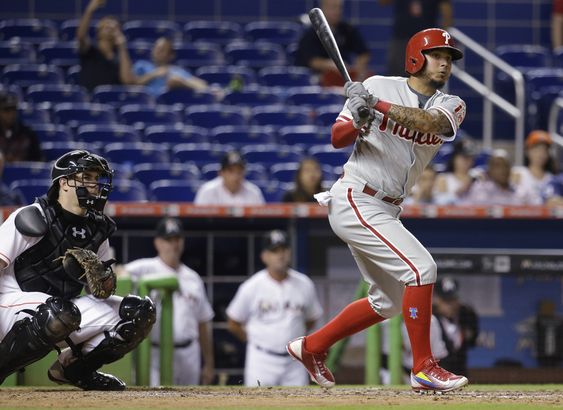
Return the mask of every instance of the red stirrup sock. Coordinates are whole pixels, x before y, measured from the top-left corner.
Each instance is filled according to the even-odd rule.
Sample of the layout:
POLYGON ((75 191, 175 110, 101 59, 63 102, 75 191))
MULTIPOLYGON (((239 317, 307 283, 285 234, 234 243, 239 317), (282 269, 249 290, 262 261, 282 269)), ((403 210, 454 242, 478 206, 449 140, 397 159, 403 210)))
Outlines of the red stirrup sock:
POLYGON ((335 343, 339 340, 356 333, 372 325, 384 320, 384 318, 379 315, 374 311, 367 297, 356 301, 348 305, 334 318, 320 329, 310 335, 306 336, 305 343, 305 349, 312 353, 322 353, 326 351, 335 343))
POLYGON ((419 371, 419 367, 427 358, 432 357, 432 353, 430 343, 430 326, 432 311, 432 298, 433 284, 420 286, 406 286, 403 298, 402 310, 412 349, 413 357, 413 370, 415 373, 419 371))

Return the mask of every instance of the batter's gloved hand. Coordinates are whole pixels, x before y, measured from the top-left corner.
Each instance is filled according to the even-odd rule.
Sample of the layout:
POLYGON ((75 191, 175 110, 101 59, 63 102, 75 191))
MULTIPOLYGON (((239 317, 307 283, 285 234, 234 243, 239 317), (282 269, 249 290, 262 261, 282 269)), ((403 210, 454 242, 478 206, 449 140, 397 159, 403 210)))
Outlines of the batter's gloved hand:
POLYGON ((114 294, 116 286, 116 276, 111 267, 115 260, 111 259, 105 262, 101 261, 97 255, 93 251, 76 247, 67 250, 64 255, 59 258, 63 260, 63 266, 67 274, 74 278, 81 280, 85 279, 85 282, 91 294, 97 298, 105 299, 114 294))
POLYGON ((352 115, 353 120, 353 124, 356 129, 360 129, 367 123, 371 121, 375 118, 376 113, 374 109, 369 105, 363 97, 357 96, 352 96, 348 101, 348 108, 352 115), (360 117, 359 111, 362 107, 366 107, 369 111, 369 115, 364 118, 360 117))
POLYGON ((363 98, 370 107, 374 106, 377 102, 378 98, 370 94, 361 82, 357 82, 347 81, 344 86, 344 91, 347 98, 358 97, 363 98))

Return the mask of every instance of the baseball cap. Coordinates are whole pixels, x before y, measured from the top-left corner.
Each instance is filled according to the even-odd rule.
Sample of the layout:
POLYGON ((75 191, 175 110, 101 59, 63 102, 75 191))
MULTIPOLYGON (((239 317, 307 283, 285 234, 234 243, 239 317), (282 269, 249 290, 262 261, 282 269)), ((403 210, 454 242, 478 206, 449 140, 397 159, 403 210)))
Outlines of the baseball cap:
POLYGON ((544 143, 542 144, 550 145, 552 144, 552 140, 548 132, 541 130, 534 130, 529 133, 529 134, 526 139, 525 143, 526 147, 530 147, 539 144, 544 143))
POLYGON ((434 290, 436 295, 444 299, 456 299, 458 296, 458 290, 459 286, 457 281, 454 279, 449 277, 445 277, 437 281, 434 290))
POLYGON ((289 246, 289 240, 287 235, 284 231, 278 230, 272 230, 264 235, 263 240, 263 250, 273 250, 281 247, 288 248, 289 246))
POLYGON ((183 236, 183 229, 180 219, 167 217, 160 220, 156 228, 156 236, 162 238, 168 238, 180 236, 183 236))
POLYGON ((12 108, 16 109, 18 104, 18 102, 17 97, 13 94, 12 93, 0 92, 0 109, 12 108))
POLYGON ((455 155, 459 154, 472 157, 477 155, 477 149, 474 143, 471 141, 467 139, 464 139, 460 140, 454 144, 453 154, 455 155))
POLYGON ((244 167, 246 166, 246 162, 245 160, 239 152, 235 151, 230 151, 222 158, 221 163, 221 169, 224 169, 230 166, 237 165, 244 167))

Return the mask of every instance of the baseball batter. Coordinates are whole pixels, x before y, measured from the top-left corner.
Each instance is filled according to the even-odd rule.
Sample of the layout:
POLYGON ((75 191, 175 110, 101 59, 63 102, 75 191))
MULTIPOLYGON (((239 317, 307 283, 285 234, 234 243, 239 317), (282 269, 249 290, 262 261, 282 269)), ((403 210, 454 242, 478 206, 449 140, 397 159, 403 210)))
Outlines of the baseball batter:
POLYGON ((465 104, 459 97, 442 93, 439 89, 444 86, 450 75, 453 61, 463 57, 449 33, 441 29, 433 28, 416 33, 409 41, 406 49, 405 68, 409 78, 373 76, 361 83, 349 82, 344 86, 348 100, 332 128, 332 143, 335 148, 341 148, 355 143, 354 150, 344 168, 344 174, 325 195, 319 195, 319 202, 329 205, 329 221, 334 232, 347 243, 364 279, 370 284, 368 297, 350 304, 329 323, 313 334, 293 340, 286 345, 289 353, 306 367, 312 379, 323 387, 334 386, 334 377, 324 364, 327 350, 337 341, 402 312, 408 332, 413 354, 413 366, 411 372, 411 386, 416 391, 444 392, 459 389, 468 383, 467 378, 453 374, 441 368, 432 355, 429 336, 432 311, 432 292, 437 274, 436 264, 427 250, 400 222, 401 203, 418 177, 445 141, 452 141, 465 115, 465 104), (358 109, 368 106, 370 111, 369 118, 360 118, 358 109))
MULTIPOLYGON (((148 258, 144 258, 132 261, 125 265, 125 270, 130 273, 133 279, 137 280, 148 275, 152 277, 176 275, 180 289, 173 293, 173 329, 174 333, 173 384, 182 385, 212 384, 214 369, 213 347, 211 323, 214 313, 208 300, 203 281, 197 273, 181 262, 185 241, 183 228, 179 219, 166 217, 158 222, 154 244, 159 256, 148 258), (203 354, 203 373, 202 370, 202 352, 203 354)), ((152 333, 151 386, 159 385, 160 366, 159 361, 159 330, 160 320, 158 320, 152 333)))
POLYGON ((286 341, 311 329, 323 312, 317 297, 313 282, 305 275, 289 268, 291 256, 287 234, 283 231, 275 230, 265 234, 261 256, 266 268, 258 272, 242 284, 227 309, 228 321, 228 329, 236 336, 247 344, 244 380, 246 386, 296 386, 309 384, 307 372, 289 356, 285 348, 286 341))
POLYGON ((119 378, 96 371, 105 364, 116 361, 135 348, 149 333, 155 321, 155 306, 149 298, 109 296, 105 299, 98 299, 91 294, 80 296, 86 284, 81 273, 63 263, 60 258, 69 248, 82 248, 95 252, 101 261, 107 261, 103 269, 109 269, 110 250, 108 240, 116 229, 114 221, 102 213, 112 186, 112 171, 104 158, 86 151, 70 151, 56 160, 52 169, 52 184, 46 196, 38 198, 34 204, 16 210, 0 227, 0 341, 0 383, 10 374, 42 358, 55 348, 60 354, 48 372, 49 378, 56 383, 73 385, 86 390, 123 390, 126 386, 119 378))

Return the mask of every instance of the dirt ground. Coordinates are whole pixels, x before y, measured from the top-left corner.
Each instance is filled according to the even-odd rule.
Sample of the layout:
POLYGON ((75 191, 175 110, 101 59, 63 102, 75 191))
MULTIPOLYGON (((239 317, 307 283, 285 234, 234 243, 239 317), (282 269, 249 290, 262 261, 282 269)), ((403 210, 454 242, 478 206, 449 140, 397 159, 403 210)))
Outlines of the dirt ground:
POLYGON ((0 409, 197 409, 245 409, 268 408, 286 409, 293 408, 351 409, 358 408, 391 408, 395 409, 410 406, 417 408, 436 405, 441 408, 470 408, 482 406, 488 408, 509 408, 513 405, 526 406, 530 409, 545 408, 563 408, 563 391, 559 388, 541 388, 531 391, 519 391, 518 389, 498 390, 471 388, 458 392, 445 395, 433 395, 419 396, 406 389, 399 389, 368 387, 338 387, 328 391, 318 388, 299 388, 187 387, 181 388, 142 389, 131 388, 123 392, 85 392, 73 389, 27 388, 8 388, 0 389, 0 409))

